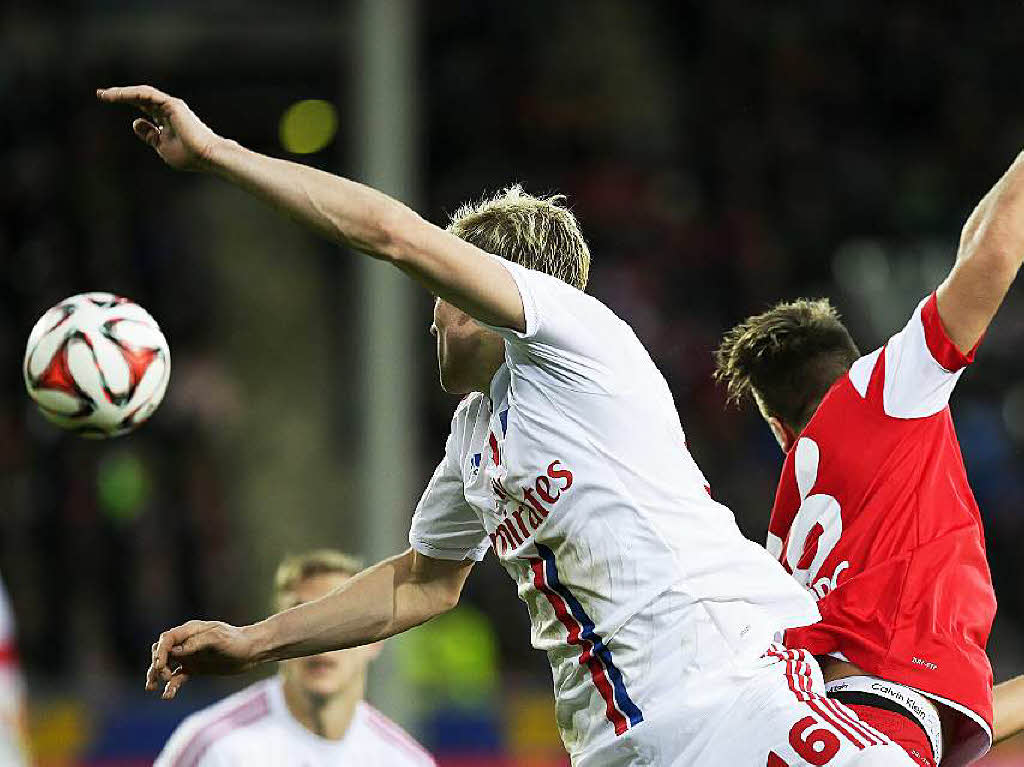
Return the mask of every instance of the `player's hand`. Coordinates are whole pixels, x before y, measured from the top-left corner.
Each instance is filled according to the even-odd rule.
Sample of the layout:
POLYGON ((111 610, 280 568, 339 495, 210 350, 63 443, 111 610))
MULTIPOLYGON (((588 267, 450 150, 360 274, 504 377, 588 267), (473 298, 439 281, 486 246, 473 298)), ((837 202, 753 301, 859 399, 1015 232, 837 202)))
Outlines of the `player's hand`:
POLYGON ((172 699, 191 675, 224 675, 240 673, 254 666, 254 642, 245 627, 236 627, 222 622, 193 620, 162 633, 157 642, 152 645, 152 657, 146 679, 146 689, 154 692, 162 682, 164 686, 161 698, 172 699))
POLYGON ((138 86, 97 89, 96 95, 102 102, 130 104, 145 113, 148 117, 135 119, 132 125, 135 134, 143 141, 153 147, 161 158, 170 166, 182 170, 202 170, 209 166, 214 148, 224 140, 207 127, 191 110, 185 102, 150 86, 138 86))

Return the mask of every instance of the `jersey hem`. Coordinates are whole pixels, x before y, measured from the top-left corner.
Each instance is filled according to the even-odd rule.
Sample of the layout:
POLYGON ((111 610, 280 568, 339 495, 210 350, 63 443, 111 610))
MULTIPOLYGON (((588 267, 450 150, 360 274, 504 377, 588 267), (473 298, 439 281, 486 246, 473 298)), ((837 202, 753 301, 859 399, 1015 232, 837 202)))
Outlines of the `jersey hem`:
POLYGON ((491 254, 512 277, 520 296, 524 313, 524 331, 519 331, 512 328, 480 322, 483 326, 496 332, 506 338, 510 336, 520 341, 530 340, 537 334, 539 327, 537 312, 533 296, 525 279, 517 270, 526 268, 495 255, 491 254))
POLYGON ((972 363, 981 339, 966 354, 960 350, 950 338, 937 307, 937 292, 933 292, 926 300, 921 310, 921 317, 927 347, 933 358, 946 372, 954 373, 968 366, 972 363))
POLYGON ((419 539, 410 538, 409 542, 411 547, 419 553, 432 558, 454 561, 472 559, 478 562, 482 560, 490 547, 484 546, 477 549, 452 549, 439 547, 419 539))

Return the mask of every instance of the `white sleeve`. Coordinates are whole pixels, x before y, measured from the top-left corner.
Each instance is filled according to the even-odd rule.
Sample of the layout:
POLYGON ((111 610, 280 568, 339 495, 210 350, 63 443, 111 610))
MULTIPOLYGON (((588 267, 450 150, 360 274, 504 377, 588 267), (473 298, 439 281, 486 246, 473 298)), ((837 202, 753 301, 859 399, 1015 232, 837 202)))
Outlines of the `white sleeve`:
POLYGON ((443 459, 439 463, 416 508, 409 531, 409 543, 416 551, 433 558, 452 560, 472 559, 478 561, 483 559, 489 544, 486 531, 481 521, 466 499, 463 477, 460 468, 460 459, 455 442, 453 421, 453 432, 448 438, 443 459))
MULTIPOLYGON (((521 332, 507 328, 489 326, 532 363, 545 369, 566 386, 607 389, 615 383, 615 370, 621 367, 622 340, 627 335, 635 340, 629 327, 597 299, 550 275, 495 257, 511 274, 517 286, 524 306, 525 330, 521 332)), ((513 354, 510 363, 515 364, 519 355, 513 354)))
POLYGON ((934 293, 919 304, 907 325, 887 342, 884 348, 884 367, 883 405, 886 415, 907 419, 928 417, 943 410, 947 406, 951 394, 965 367, 973 361, 976 348, 964 355, 949 338, 938 313, 936 297, 934 293))

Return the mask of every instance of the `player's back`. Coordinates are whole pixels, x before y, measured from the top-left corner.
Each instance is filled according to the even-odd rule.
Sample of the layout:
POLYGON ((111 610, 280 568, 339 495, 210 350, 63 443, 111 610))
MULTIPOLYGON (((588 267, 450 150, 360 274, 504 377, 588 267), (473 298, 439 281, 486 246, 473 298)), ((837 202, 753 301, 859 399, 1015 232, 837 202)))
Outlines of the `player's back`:
POLYGON ((882 348, 860 359, 828 392, 786 459, 772 516, 768 546, 790 572, 819 598, 822 622, 787 632, 787 644, 819 654, 839 654, 869 673, 920 690, 964 713, 953 754, 986 749, 991 715, 991 670, 984 650, 995 609, 979 511, 966 476, 947 401, 960 372, 970 359, 959 354, 944 335, 933 297, 919 306, 907 327, 882 348))
POLYGON ((358 702, 347 732, 338 740, 323 738, 309 731, 292 716, 285 703, 281 678, 273 677, 253 685, 185 719, 174 732, 155 763, 155 767, 277 767, 283 765, 304 765, 308 767, 339 767, 343 765, 380 765, 384 767, 432 767, 434 762, 431 756, 399 727, 367 704, 358 702))

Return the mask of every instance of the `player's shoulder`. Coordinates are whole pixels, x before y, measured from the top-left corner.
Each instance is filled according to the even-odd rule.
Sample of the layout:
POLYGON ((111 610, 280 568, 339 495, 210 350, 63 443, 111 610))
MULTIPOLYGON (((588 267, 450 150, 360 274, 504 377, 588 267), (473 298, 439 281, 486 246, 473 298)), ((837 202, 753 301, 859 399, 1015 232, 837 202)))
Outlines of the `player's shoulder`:
POLYGON ((240 730, 251 728, 271 715, 271 687, 273 679, 258 682, 186 717, 175 729, 156 762, 154 767, 193 767, 200 764, 205 756, 226 738, 240 730))
POLYGON ((365 737, 373 742, 376 749, 389 755, 388 764, 418 765, 422 767, 435 767, 436 763, 432 755, 399 725, 369 704, 364 701, 359 704, 359 721, 365 737))

